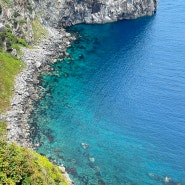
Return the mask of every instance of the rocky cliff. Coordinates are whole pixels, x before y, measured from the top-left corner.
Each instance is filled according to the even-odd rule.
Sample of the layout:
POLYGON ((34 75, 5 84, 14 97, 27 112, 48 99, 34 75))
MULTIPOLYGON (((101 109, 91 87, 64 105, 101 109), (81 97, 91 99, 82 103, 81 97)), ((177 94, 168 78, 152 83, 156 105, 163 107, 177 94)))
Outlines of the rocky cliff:
MULTIPOLYGON (((134 19, 142 16, 151 15, 155 13, 157 6, 157 0, 52 0, 54 1, 48 0, 0 0, 0 33, 4 32, 7 30, 12 34, 19 38, 23 38, 27 43, 32 44, 34 41, 34 34, 33 21, 37 19, 46 25, 57 28, 64 27, 80 23, 102 23, 111 22, 124 19, 134 19)), ((3 41, 4 43, 4 50, 6 51, 8 46, 11 51, 11 43, 1 35, 1 47, 3 47, 3 41)))
POLYGON ((151 15, 156 12, 157 4, 157 0, 59 0, 55 1, 45 0, 39 1, 41 0, 34 0, 35 7, 37 12, 39 12, 42 17, 45 24, 49 24, 51 26, 56 26, 54 27, 60 26, 60 27, 64 26, 68 26, 80 23, 97 23, 101 24, 102 23, 111 22, 124 19, 134 19, 142 16, 151 15))
POLYGON ((27 42, 28 43, 32 43, 34 39, 33 37, 32 22, 35 18, 35 12, 33 11, 32 2, 28 0, 0 0, 0 33, 4 32, 7 30, 16 37, 21 38, 25 38, 27 42))

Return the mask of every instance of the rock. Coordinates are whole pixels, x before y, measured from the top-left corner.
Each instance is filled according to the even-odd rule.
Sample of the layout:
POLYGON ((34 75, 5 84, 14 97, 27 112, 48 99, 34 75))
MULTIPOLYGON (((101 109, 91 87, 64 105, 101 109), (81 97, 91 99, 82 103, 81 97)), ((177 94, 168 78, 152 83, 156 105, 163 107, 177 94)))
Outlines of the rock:
POLYGON ((95 158, 91 157, 89 159, 90 162, 94 163, 95 162, 95 158))
POLYGON ((5 32, 6 31, 6 27, 1 23, 0 24, 0 32, 5 32))
POLYGON ((158 0, 149 0, 151 1, 138 0, 132 1, 134 0, 98 0, 78 1, 68 0, 60 1, 60 4, 56 1, 52 1, 52 4, 49 0, 43 0, 41 4, 40 1, 35 1, 36 5, 36 11, 42 12, 41 16, 44 21, 48 24, 53 27, 57 27, 58 26, 63 27, 69 26, 80 23, 96 23, 100 24, 119 20, 128 19, 134 19, 142 16, 151 15, 155 13, 157 8, 158 0), (50 6, 48 9, 47 4, 50 2, 50 6))
POLYGON ((65 171, 65 167, 61 166, 59 166, 59 168, 63 174, 64 173, 67 171, 65 171))
POLYGON ((81 146, 85 149, 89 147, 90 146, 86 143, 81 143, 81 146))
POLYGON ((95 166, 94 169, 96 172, 100 172, 100 167, 99 166, 95 166))
POLYGON ((42 63, 38 61, 37 60, 35 64, 37 68, 41 67, 41 65, 42 63))
POLYGON ((55 148, 54 151, 56 153, 63 151, 60 149, 62 148, 55 148))
POLYGON ((17 50, 15 49, 13 49, 11 53, 12 55, 17 56, 17 50))
POLYGON ((35 147, 39 147, 40 145, 40 143, 35 143, 34 145, 35 147))
POLYGON ((99 185, 106 185, 106 183, 101 179, 99 179, 98 182, 99 185))
POLYGON ((168 183, 172 181, 172 179, 166 176, 165 176, 163 180, 165 182, 163 183, 168 183))
POLYGON ((66 171, 71 174, 71 175, 76 176, 77 174, 76 168, 66 168, 66 171))

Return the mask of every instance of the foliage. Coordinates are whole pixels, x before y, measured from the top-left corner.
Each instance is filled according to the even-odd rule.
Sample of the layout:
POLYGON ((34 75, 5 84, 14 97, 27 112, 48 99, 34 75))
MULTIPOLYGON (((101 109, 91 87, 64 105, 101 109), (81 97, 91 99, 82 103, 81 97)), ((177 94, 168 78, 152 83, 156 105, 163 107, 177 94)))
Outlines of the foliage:
POLYGON ((18 11, 17 11, 15 11, 13 15, 15 18, 21 15, 20 14, 18 11))
POLYGON ((10 104, 10 98, 12 95, 12 90, 14 83, 14 78, 20 71, 23 68, 24 64, 13 56, 11 54, 7 53, 0 52, 0 113, 6 111, 10 104))
POLYGON ((7 51, 10 52, 13 50, 11 49, 17 49, 19 52, 21 46, 22 47, 27 47, 28 45, 25 40, 24 38, 17 38, 12 32, 11 28, 9 27, 8 26, 5 32, 1 32, 0 35, 0 50, 3 50, 3 42, 6 41, 6 43, 7 51))
POLYGON ((33 8, 30 2, 28 2, 27 4, 27 8, 30 12, 31 10, 32 12, 33 8))
POLYGON ((4 141, 0 141, 0 149, 1 147, 0 154, 0 184, 15 185, 19 184, 20 185, 68 185, 68 183, 65 178, 61 173, 61 172, 58 167, 49 162, 47 158, 40 155, 33 151, 16 146, 18 145, 12 144, 8 144, 4 141))
POLYGON ((42 26, 38 19, 36 19, 32 22, 32 26, 34 34, 34 43, 36 44, 39 40, 44 38, 48 33, 46 29, 42 26))
POLYGON ((21 25, 26 24, 28 22, 25 20, 20 20, 19 23, 21 25))
POLYGON ((4 3, 9 7, 13 6, 12 5, 11 1, 9 0, 3 0, 4 3))
POLYGON ((5 139, 6 137, 7 127, 7 123, 3 122, 0 122, 0 139, 5 139))

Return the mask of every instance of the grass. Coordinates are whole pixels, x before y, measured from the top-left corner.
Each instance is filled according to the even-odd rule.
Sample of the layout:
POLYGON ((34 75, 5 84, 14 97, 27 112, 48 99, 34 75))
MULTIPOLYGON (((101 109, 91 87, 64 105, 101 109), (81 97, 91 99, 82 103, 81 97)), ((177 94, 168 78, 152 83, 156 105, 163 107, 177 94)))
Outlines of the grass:
POLYGON ((46 157, 42 156, 31 150, 19 147, 15 144, 8 144, 4 141, 0 141, 0 149, 1 147, 0 154, 0 184, 15 185, 67 185, 69 184, 66 179, 62 174, 58 167, 52 164, 46 157))
POLYGON ((48 32, 47 31, 41 24, 38 19, 38 18, 34 20, 33 19, 32 26, 34 34, 34 44, 37 44, 39 40, 42 40, 46 35, 47 37, 48 32))
POLYGON ((4 122, 0 122, 0 140, 5 140, 6 139, 7 127, 7 123, 4 122))
POLYGON ((11 54, 7 53, 0 52, 0 114, 6 111, 10 105, 10 100, 12 96, 12 89, 14 85, 14 81, 15 75, 17 75, 21 70, 24 66, 24 63, 17 59, 13 56, 11 54))

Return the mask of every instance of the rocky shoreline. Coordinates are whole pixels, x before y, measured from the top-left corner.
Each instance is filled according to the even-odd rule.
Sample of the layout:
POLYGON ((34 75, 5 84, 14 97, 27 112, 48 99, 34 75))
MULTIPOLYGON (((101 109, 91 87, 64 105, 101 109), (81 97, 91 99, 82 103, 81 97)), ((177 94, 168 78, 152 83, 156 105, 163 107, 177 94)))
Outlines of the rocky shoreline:
MULTIPOLYGON (((14 94, 11 101, 11 105, 9 110, 5 114, 1 116, 0 120, 2 120, 8 123, 7 130, 7 142, 14 142, 23 147, 34 149, 35 147, 31 141, 30 135, 31 133, 31 129, 28 123, 29 118, 34 108, 33 102, 39 99, 38 93, 45 90, 39 86, 39 82, 38 77, 43 70, 47 70, 50 64, 55 62, 57 56, 63 57, 67 55, 66 50, 70 45, 70 42, 75 39, 70 33, 68 33, 63 29, 58 30, 50 27, 46 27, 48 33, 47 38, 43 39, 39 44, 32 49, 26 48, 22 48, 23 55, 21 58, 26 65, 19 75, 15 79, 15 84, 12 90, 14 94)), ((73 184, 65 170, 64 166, 60 166, 61 171, 66 177, 69 183, 73 184)))

